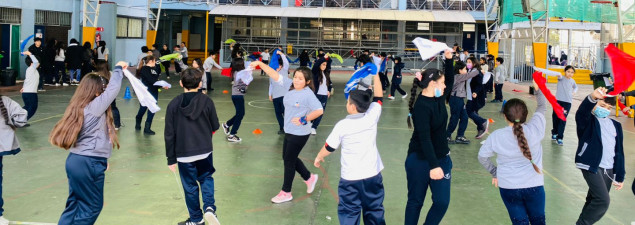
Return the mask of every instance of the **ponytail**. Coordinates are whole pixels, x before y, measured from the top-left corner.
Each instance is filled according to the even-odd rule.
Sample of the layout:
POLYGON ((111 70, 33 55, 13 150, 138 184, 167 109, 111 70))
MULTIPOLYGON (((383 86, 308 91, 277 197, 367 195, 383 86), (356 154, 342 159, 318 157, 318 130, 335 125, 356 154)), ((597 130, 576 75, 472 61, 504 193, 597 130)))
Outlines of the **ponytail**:
POLYGON ((412 123, 411 121, 414 104, 417 94, 417 90, 420 85, 419 84, 420 82, 416 77, 413 82, 413 86, 411 89, 411 94, 408 107, 409 111, 408 117, 407 118, 407 122, 408 128, 412 128, 412 123))
POLYGON ((2 99, 2 97, 4 96, 0 95, 0 113, 5 121, 5 124, 10 127, 14 130, 16 129, 15 125, 14 125, 11 123, 7 108, 6 107, 4 104, 4 102, 2 99))
POLYGON ((538 167, 533 160, 531 152, 526 138, 524 132, 522 125, 526 121, 528 112, 525 102, 519 99, 511 99, 505 104, 503 108, 503 112, 507 120, 513 123, 513 128, 512 126, 513 134, 515 135, 520 149, 525 158, 527 158, 531 163, 535 171, 540 174, 542 172, 538 167))

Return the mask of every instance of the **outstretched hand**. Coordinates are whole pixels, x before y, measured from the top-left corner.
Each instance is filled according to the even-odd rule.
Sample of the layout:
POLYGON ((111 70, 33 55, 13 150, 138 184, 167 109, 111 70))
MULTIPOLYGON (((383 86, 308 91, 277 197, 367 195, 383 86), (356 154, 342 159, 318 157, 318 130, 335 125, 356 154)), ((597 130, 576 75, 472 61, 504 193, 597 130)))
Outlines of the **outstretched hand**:
POLYGON ((121 61, 117 62, 116 66, 121 66, 124 70, 128 68, 128 63, 124 61, 121 61))

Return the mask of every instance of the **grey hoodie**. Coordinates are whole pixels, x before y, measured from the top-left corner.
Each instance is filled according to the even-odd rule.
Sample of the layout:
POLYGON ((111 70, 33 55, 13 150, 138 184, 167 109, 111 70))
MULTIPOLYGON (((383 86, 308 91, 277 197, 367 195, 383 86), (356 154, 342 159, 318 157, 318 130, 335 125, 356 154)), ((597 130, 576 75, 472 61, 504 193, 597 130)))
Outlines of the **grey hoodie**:
POLYGON ((107 125, 106 115, 106 111, 115 99, 120 90, 122 78, 123 76, 122 67, 117 66, 113 72, 105 91, 100 95, 91 101, 84 109, 84 119, 76 144, 69 149, 71 153, 86 156, 108 158, 110 157, 112 150, 112 144, 110 141, 107 125))
MULTIPOLYGON (((3 116, 0 115, 0 156, 11 154, 16 154, 19 150, 19 143, 14 130, 7 124, 3 116)), ((0 100, 4 103, 4 105, 7 110, 9 119, 9 123, 17 127, 23 127, 27 122, 27 111, 22 108, 19 104, 8 97, 2 96, 0 100)))
POLYGON ((470 79, 479 75, 479 71, 477 70, 473 70, 468 73, 468 74, 463 75, 459 74, 456 74, 454 78, 454 86, 453 84, 451 95, 454 96, 458 97, 463 98, 467 97, 466 85, 466 81, 470 79))

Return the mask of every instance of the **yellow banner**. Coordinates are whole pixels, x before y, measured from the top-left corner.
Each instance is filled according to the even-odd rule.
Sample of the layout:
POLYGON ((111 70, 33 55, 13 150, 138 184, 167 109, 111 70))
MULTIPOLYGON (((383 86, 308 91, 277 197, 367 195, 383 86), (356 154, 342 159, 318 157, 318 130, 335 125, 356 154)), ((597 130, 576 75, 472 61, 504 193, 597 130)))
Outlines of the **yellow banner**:
POLYGON ((96 31, 96 27, 83 27, 82 34, 82 41, 85 42, 90 42, 93 49, 95 46, 95 41, 96 31))
POLYGON ((533 46, 533 50, 534 62, 535 66, 541 68, 547 68, 547 47, 547 43, 537 43, 535 42, 531 45, 533 46))
POLYGON ((156 30, 147 30, 146 33, 146 46, 151 49, 151 46, 155 43, 157 32, 156 30))

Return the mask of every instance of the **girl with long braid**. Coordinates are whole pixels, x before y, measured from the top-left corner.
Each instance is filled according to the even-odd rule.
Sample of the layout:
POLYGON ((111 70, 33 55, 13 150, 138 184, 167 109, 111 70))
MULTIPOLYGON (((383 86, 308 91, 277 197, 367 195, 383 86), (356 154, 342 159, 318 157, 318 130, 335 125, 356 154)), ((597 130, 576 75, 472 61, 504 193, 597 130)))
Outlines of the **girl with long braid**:
POLYGON ((503 106, 503 112, 509 126, 495 131, 486 139, 478 154, 478 160, 492 176, 492 183, 495 187, 499 187, 501 197, 508 211, 512 224, 545 224, 545 202, 544 179, 542 172, 542 149, 541 142, 544 137, 546 122, 545 118, 546 106, 546 98, 536 87, 537 93, 536 97, 537 105, 536 110, 530 120, 527 121, 528 112, 526 103, 519 99, 511 99, 503 106), (489 159, 496 155, 497 166, 489 159))
POLYGON ((19 104, 8 97, 0 95, 0 224, 9 224, 9 220, 5 219, 3 215, 4 210, 3 206, 4 202, 2 196, 2 174, 3 164, 2 166, 3 157, 7 155, 14 155, 20 152, 20 146, 16 134, 15 135, 16 128, 25 126, 27 122, 27 111, 20 106, 19 104))
POLYGON ((432 205, 426 217, 424 224, 439 224, 443 218, 449 206, 452 162, 449 155, 449 148, 445 133, 448 117, 444 98, 445 80, 444 73, 436 69, 428 69, 421 74, 417 73, 413 83, 409 105, 408 127, 414 126, 414 131, 409 145, 408 154, 405 164, 407 177, 408 197, 405 213, 405 225, 417 225, 428 187, 434 196, 432 205), (416 94, 419 88, 423 89, 420 94, 416 94))

